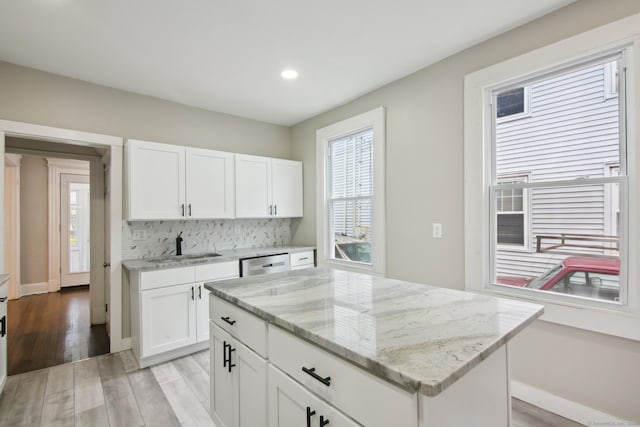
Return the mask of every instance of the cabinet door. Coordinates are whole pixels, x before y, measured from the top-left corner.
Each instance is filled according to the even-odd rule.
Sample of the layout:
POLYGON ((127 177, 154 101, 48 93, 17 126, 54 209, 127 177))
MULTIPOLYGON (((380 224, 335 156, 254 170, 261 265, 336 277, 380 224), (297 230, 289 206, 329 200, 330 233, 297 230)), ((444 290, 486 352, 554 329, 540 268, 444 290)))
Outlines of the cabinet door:
MULTIPOLYGON (((4 302, 0 302, 0 393, 1 393, 5 382, 7 377, 7 329, 8 325, 7 316, 7 304, 6 299, 4 302)), ((4 294, 2 298, 6 298, 6 294, 4 294)))
POLYGON ((210 401, 212 418, 219 427, 257 427, 266 426, 267 412, 267 361, 242 344, 216 325, 211 323, 211 339, 210 350, 211 394, 210 401))
POLYGON ((197 342, 201 342, 209 339, 209 299, 210 293, 204 286, 204 281, 196 284, 196 301, 197 309, 196 307, 197 321, 197 342))
POLYGON ((234 155, 230 153, 191 148, 186 148, 186 198, 187 204, 186 213, 187 217, 196 219, 207 218, 234 218, 234 155))
POLYGON ((142 357, 146 357, 196 343, 196 314, 195 289, 193 284, 184 284, 149 290, 141 292, 142 357))
POLYGON ((274 216, 281 217, 303 217, 303 190, 302 163, 298 161, 294 161, 279 159, 272 159, 272 202, 274 206, 274 216))
POLYGON ((210 325, 211 334, 210 341, 210 412, 213 420, 217 427, 235 427, 237 422, 234 415, 237 411, 237 405, 238 399, 236 387, 234 385, 234 367, 229 370, 228 363, 228 347, 233 340, 230 335, 212 323, 210 325))
POLYGON ((265 157, 242 155, 236 155, 235 158, 236 210, 236 217, 241 218, 261 218, 270 216, 269 208, 271 204, 271 160, 265 157))
POLYGON ((141 141, 129 140, 127 144, 127 174, 128 196, 129 219, 178 219, 183 218, 183 208, 185 201, 185 176, 184 172, 185 162, 185 147, 141 141))
POLYGON ((321 426, 321 420, 332 427, 355 427, 360 425, 314 395, 302 386, 285 375, 271 364, 268 369, 268 392, 270 405, 269 412, 269 427, 282 427, 321 426))

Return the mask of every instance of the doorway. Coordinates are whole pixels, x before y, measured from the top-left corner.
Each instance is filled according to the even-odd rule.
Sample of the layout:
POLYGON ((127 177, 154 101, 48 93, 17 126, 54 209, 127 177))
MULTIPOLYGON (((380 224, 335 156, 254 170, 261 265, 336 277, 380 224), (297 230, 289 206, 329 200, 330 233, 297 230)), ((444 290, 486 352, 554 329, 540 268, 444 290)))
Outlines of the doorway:
MULTIPOLYGON (((90 280, 91 260, 91 183, 95 194, 100 194, 101 182, 90 182, 90 163, 100 158, 83 160, 52 157, 63 154, 54 152, 36 152, 34 145, 25 140, 9 138, 5 149, 13 155, 18 185, 14 185, 10 179, 5 179, 5 212, 15 212, 14 218, 5 213, 5 229, 17 230, 19 251, 8 246, 6 253, 17 259, 20 275, 7 307, 12 326, 8 332, 7 348, 9 376, 86 358, 109 352, 109 342, 103 316, 96 315, 90 296, 100 291, 99 284, 90 280), (25 145, 31 145, 31 150, 24 150, 25 145), (17 224, 9 224, 17 219, 17 224)), ((6 167, 5 177, 11 175, 6 167)))
MULTIPOLYGON (((4 120, 0 120, 0 153, 5 151, 5 139, 18 138, 24 143, 19 147, 27 152, 39 143, 44 144, 46 152, 55 151, 61 153, 77 152, 90 149, 95 154, 91 158, 90 176, 99 180, 107 180, 104 187, 109 188, 104 193, 105 197, 92 197, 91 208, 95 215, 102 215, 100 221, 90 228, 92 236, 105 245, 92 245, 90 260, 91 265, 90 282, 102 284, 95 292, 91 291, 91 318, 108 320, 110 352, 117 352, 130 347, 130 339, 122 339, 122 276, 121 263, 122 191, 123 170, 122 166, 123 138, 74 130, 4 120), (109 170, 105 177, 105 169, 109 170)), ((0 233, 0 270, 6 271, 5 262, 5 233, 0 233)), ((57 277, 50 265, 49 278, 57 277)), ((0 171, 0 181, 4 178, 4 171, 0 171)), ((4 198, 0 197, 0 204, 4 205, 4 198)), ((4 213, 3 205, 0 214, 4 213)), ((0 162, 0 168, 5 167, 0 162)), ((4 189, 4 182, 0 187, 4 189)))

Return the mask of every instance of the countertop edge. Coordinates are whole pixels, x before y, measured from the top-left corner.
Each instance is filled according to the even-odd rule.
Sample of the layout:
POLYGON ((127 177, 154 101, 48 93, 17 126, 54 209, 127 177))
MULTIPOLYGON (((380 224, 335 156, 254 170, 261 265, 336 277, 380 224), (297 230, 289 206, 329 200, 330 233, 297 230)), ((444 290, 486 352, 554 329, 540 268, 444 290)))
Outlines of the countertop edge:
POLYGON ((265 255, 272 255, 280 253, 294 253, 312 250, 316 250, 316 246, 285 246, 279 247, 274 247, 247 248, 216 251, 222 256, 208 258, 204 260, 194 260, 186 259, 173 262, 164 262, 160 263, 144 260, 146 259, 136 259, 122 260, 122 266, 130 272, 140 272, 176 268, 203 265, 233 261, 237 261, 244 258, 250 258, 265 255))

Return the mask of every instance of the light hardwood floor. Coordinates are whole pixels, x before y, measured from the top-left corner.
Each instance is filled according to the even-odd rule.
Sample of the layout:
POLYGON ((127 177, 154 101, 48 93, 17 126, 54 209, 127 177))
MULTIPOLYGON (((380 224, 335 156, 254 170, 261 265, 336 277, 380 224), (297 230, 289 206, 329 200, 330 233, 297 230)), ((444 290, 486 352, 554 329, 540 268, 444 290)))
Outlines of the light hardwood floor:
MULTIPOLYGON (((215 426, 209 416, 209 351, 204 351, 149 368, 139 369, 130 351, 124 351, 9 377, 4 390, 0 397, 0 426, 177 426, 215 426)), ((572 427, 580 425, 544 411, 520 401, 514 400, 513 427, 572 427)))

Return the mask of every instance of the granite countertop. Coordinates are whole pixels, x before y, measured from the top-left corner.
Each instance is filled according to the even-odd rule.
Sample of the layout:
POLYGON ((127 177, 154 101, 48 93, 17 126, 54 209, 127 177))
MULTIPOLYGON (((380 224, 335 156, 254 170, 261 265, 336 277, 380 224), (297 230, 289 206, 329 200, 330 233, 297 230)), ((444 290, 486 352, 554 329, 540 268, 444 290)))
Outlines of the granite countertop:
POLYGON ((173 268, 213 263, 217 263, 231 261, 258 256, 272 255, 282 253, 294 253, 316 249, 312 246, 277 246, 273 247, 251 248, 225 250, 215 251, 221 256, 193 259, 186 258, 188 256, 201 255, 199 254, 184 254, 185 258, 176 257, 164 257, 164 260, 159 261, 158 259, 163 257, 145 259, 123 260, 122 265, 130 271, 147 271, 168 268, 173 268))
POLYGON ((215 295, 249 311, 264 319, 320 346, 376 375, 405 389, 418 391, 428 396, 435 396, 457 380, 542 314, 543 306, 525 302, 476 294, 334 269, 316 268, 305 270, 206 283, 205 287, 215 295))

